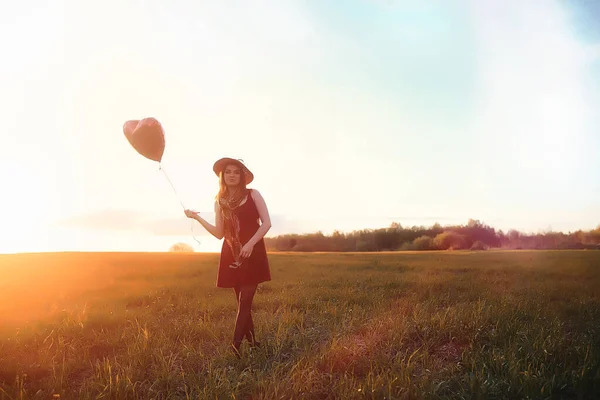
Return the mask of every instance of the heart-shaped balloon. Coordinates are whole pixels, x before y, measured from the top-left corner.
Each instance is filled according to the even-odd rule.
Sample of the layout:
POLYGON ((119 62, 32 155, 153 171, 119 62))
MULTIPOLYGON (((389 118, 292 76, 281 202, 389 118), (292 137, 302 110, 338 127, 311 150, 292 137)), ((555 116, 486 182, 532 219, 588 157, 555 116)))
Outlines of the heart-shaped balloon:
POLYGON ((152 117, 139 120, 131 120, 124 122, 123 129, 124 134, 134 149, 140 154, 149 159, 156 161, 160 163, 164 154, 165 144, 164 131, 159 121, 152 117))

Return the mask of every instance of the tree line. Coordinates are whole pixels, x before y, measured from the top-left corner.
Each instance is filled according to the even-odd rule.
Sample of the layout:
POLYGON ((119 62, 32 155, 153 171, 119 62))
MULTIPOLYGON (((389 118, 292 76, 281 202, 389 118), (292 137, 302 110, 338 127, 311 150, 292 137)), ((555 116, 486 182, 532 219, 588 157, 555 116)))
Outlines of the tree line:
POLYGON ((268 251, 290 251, 307 252, 316 251, 349 252, 426 250, 484 250, 492 248, 507 249, 600 249, 600 225, 595 229, 587 231, 580 230, 567 233, 550 231, 534 234, 523 233, 516 230, 510 230, 505 233, 474 219, 470 219, 467 224, 443 226, 437 223, 429 227, 419 226, 403 227, 398 223, 392 223, 388 228, 358 230, 347 233, 335 231, 330 235, 326 235, 321 232, 306 234, 287 234, 264 238, 268 251))

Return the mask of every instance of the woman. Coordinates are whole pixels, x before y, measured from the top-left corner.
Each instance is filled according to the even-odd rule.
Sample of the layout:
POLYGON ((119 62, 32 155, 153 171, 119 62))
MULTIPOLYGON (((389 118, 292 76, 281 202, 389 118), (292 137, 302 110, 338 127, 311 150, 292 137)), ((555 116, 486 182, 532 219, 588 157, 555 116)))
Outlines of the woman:
POLYGON ((218 239, 225 238, 222 246, 216 282, 217 287, 234 289, 238 308, 232 345, 236 356, 240 357, 240 346, 245 336, 252 346, 260 346, 255 336, 251 310, 253 298, 259 283, 271 280, 266 248, 263 238, 271 226, 270 218, 264 199, 256 189, 248 189, 246 186, 253 181, 254 177, 251 171, 239 160, 223 158, 214 163, 213 170, 219 178, 219 189, 214 206, 215 216, 215 226, 209 223, 192 210, 185 210, 185 215, 196 220, 210 233, 218 239))

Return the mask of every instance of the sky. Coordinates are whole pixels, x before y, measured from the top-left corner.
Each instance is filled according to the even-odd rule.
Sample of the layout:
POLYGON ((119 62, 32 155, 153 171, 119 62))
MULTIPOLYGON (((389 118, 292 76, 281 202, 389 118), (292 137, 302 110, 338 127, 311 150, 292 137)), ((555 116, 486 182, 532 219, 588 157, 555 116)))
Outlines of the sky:
POLYGON ((221 243, 183 215, 182 203, 214 223, 213 206, 217 183, 212 164, 223 156, 243 159, 256 177, 251 186, 264 196, 274 225, 268 235, 386 227, 393 221, 405 226, 466 223, 470 217, 502 230, 517 229, 524 232, 588 230, 600 225, 600 112, 600 7, 590 1, 520 0, 373 1, 289 0, 242 2, 108 0, 101 3, 61 0, 53 2, 6 2, 0 5, 0 114, 2 118, 0 172, 2 191, 0 252, 49 251, 166 251, 174 242, 186 242, 199 251, 219 251, 221 243), (161 166, 135 152, 122 133, 125 120, 156 117, 165 128, 166 146, 161 166))

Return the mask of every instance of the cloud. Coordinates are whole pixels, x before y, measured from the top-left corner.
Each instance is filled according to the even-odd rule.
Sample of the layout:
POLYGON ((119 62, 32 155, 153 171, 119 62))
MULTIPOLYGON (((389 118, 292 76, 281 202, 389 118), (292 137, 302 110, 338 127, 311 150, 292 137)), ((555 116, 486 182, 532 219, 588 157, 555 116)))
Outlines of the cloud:
POLYGON ((478 167, 473 176, 479 182, 484 182, 480 192, 501 196, 507 193, 538 199, 564 193, 566 188, 574 184, 573 177, 585 170, 585 157, 592 137, 591 118, 593 111, 588 101, 591 95, 587 81, 590 64, 597 54, 597 50, 582 44, 574 37, 565 10, 559 2, 543 1, 522 2, 518 1, 494 2, 473 1, 471 6, 474 28, 478 43, 477 52, 478 74, 478 100, 473 119, 472 139, 479 144, 476 159, 478 167))
MULTIPOLYGON (((83 229, 89 231, 135 232, 148 233, 160 236, 168 236, 189 235, 191 229, 190 225, 193 221, 185 217, 173 218, 154 218, 149 214, 144 213, 133 210, 117 209, 103 209, 61 220, 56 224, 61 227, 83 229)), ((194 228, 194 235, 206 233, 194 228)), ((210 213, 203 213, 204 216, 210 213)))
POLYGON ((59 221, 55 224, 62 227, 75 228, 82 228, 92 230, 126 231, 139 230, 141 224, 146 222, 146 216, 142 213, 131 210, 125 210, 105 209, 70 217, 59 221))
MULTIPOLYGON (((60 227, 82 229, 88 231, 123 232, 134 232, 150 234, 157 236, 187 236, 191 234, 195 236, 211 236, 199 223, 184 216, 180 217, 154 218, 149 214, 131 210, 104 209, 64 219, 56 224, 60 227)), ((282 215, 271 215, 272 227, 267 236, 273 236, 302 230, 303 222, 299 220, 292 220, 282 215)), ((214 212, 201 212, 202 217, 213 225, 215 217, 214 212)), ((313 231, 318 230, 317 225, 309 228, 313 231)))
MULTIPOLYGON (((198 222, 185 217, 181 217, 179 218, 166 218, 149 221, 145 224, 144 230, 156 236, 183 236, 191 234, 197 236, 208 236, 210 235, 198 222)), ((215 223, 204 213, 202 213, 203 218, 207 219, 211 223, 215 223)))
MULTIPOLYGON (((198 236, 210 236, 210 234, 197 222, 184 217, 182 218, 166 218, 146 221, 143 229, 157 236, 182 236, 192 234, 198 236)), ((287 233, 291 233, 305 231, 316 231, 320 229, 318 223, 311 226, 307 226, 308 221, 304 221, 297 219, 291 219, 283 215, 276 214, 270 216, 272 225, 266 236, 274 236, 287 233)), ((202 212, 202 217, 212 224, 214 224, 214 213, 202 212)))

